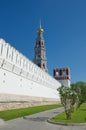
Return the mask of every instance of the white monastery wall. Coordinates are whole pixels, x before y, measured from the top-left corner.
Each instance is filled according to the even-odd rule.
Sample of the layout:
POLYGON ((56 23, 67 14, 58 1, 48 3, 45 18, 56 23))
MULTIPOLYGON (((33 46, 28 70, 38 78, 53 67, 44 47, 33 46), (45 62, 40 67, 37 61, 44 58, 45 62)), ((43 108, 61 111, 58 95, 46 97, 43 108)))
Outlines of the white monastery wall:
MULTIPOLYGON (((14 48, 3 40, 4 39, 0 39, 0 94, 2 95, 9 94, 11 95, 11 99, 9 98, 10 101, 12 98, 12 94, 14 95, 18 95, 15 97, 22 96, 27 96, 41 98, 52 99, 52 101, 53 101, 57 99, 59 100, 59 96, 57 90, 57 88, 61 86, 61 84, 49 75, 28 59, 14 48)), ((5 96, 1 96, 4 98, 0 98, 0 102, 4 101, 5 103, 6 99, 5 96)), ((20 98, 20 100, 22 99, 24 98, 20 98)), ((10 97, 9 95, 8 97, 10 97)), ((17 101, 17 98, 16 99, 17 101)))
POLYGON ((66 80, 59 80, 60 83, 65 86, 70 87, 70 80, 64 79, 66 80))

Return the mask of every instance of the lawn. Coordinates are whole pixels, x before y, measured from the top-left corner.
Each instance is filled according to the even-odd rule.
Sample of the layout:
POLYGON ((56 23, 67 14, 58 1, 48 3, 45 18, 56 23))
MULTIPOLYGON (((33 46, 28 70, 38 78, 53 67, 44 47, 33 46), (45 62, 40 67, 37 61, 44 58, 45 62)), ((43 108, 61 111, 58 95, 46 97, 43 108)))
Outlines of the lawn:
POLYGON ((61 107, 61 104, 56 104, 52 105, 48 105, 40 106, 25 108, 19 109, 10 110, 0 111, 0 118, 4 119, 5 121, 8 120, 14 119, 20 117, 27 116, 25 115, 30 115, 40 112, 48 110, 53 109, 60 107, 61 107))
POLYGON ((86 121, 86 104, 85 104, 81 105, 81 106, 77 111, 75 107, 74 113, 72 113, 72 118, 69 120, 67 120, 64 112, 52 118, 51 121, 55 122, 68 123, 85 123, 86 121))

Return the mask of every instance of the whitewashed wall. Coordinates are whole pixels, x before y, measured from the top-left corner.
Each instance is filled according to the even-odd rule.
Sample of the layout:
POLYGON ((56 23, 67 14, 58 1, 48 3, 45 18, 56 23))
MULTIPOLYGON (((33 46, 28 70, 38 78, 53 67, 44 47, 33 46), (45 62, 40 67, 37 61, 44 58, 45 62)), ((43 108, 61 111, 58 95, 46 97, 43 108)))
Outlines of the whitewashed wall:
POLYGON ((4 39, 0 39, 0 93, 12 94, 23 95, 33 96, 42 97, 55 98, 59 98, 57 90, 58 87, 62 85, 61 84, 48 74, 41 69, 36 65, 28 59, 14 48, 3 40, 4 39))
POLYGON ((70 80, 68 79, 69 80, 64 79, 66 80, 59 80, 59 81, 62 85, 70 87, 70 80))

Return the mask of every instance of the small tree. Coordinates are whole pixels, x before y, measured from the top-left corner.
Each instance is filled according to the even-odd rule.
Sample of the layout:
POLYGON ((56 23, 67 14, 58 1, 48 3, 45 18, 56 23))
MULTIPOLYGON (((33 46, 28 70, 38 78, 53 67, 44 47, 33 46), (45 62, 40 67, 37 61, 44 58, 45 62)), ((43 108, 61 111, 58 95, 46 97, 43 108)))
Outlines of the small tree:
POLYGON ((76 102, 77 98, 77 94, 74 89, 75 88, 70 88, 62 85, 61 87, 56 90, 58 90, 60 95, 61 103, 64 107, 66 115, 67 120, 68 119, 71 119, 71 114, 73 111, 73 107, 76 102))
POLYGON ((79 91, 80 89, 80 93, 78 97, 77 109, 84 103, 86 103, 86 86, 80 86, 79 91))
POLYGON ((77 94, 77 97, 78 99, 76 103, 77 103, 77 110, 81 105, 82 104, 86 102, 86 83, 82 82, 77 82, 77 83, 70 85, 73 87, 71 88, 75 88, 74 89, 77 94))

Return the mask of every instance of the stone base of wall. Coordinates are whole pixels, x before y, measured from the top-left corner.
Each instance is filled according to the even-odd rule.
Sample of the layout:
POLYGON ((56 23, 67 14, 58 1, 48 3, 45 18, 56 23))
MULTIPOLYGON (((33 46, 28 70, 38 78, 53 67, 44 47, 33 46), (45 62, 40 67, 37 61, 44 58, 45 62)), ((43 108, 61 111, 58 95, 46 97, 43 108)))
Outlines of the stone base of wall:
POLYGON ((22 108, 34 106, 45 105, 52 104, 56 104, 60 102, 61 101, 57 98, 58 99, 50 98, 38 97, 24 96, 20 95, 6 94, 0 94, 0 110, 6 110, 11 109, 22 108))

